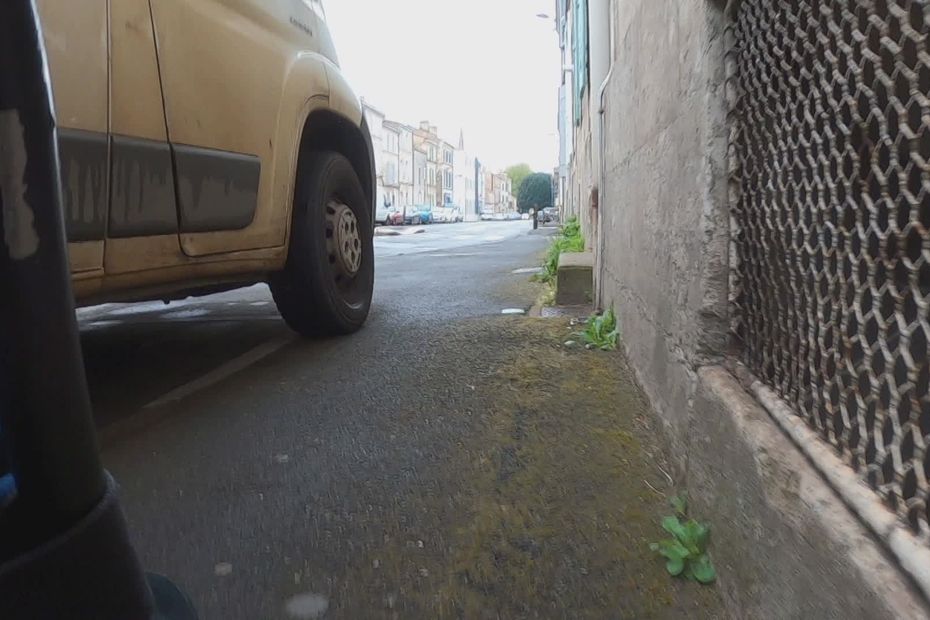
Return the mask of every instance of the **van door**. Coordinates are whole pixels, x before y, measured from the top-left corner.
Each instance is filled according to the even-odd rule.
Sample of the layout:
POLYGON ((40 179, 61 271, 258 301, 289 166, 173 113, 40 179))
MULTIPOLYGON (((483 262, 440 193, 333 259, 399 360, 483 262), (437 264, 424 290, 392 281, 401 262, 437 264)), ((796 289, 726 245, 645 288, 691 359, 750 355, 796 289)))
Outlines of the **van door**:
POLYGON ((58 126, 60 167, 64 216, 72 271, 77 278, 98 273, 103 269, 108 202, 109 149, 108 144, 108 0, 84 0, 80 3, 64 2, 57 0, 38 0, 37 4, 43 30, 58 126))
POLYGON ((178 217, 171 151, 167 133, 151 9, 149 0, 118 0, 111 2, 110 29, 111 119, 111 197, 105 262, 107 276, 157 269, 186 262, 178 240, 178 217))
MULTIPOLYGON (((291 149, 293 144, 278 144, 280 134, 295 142, 300 129, 293 118, 281 116, 285 86, 289 69, 313 46, 320 29, 303 0, 268 2, 264 0, 160 0, 152 2, 169 137, 174 152, 182 249, 189 257, 284 245, 287 226, 284 205, 275 204, 275 155, 291 149), (279 133, 279 122, 296 126, 280 128, 287 133, 279 133)), ((327 92, 326 77, 322 67, 305 87, 308 94, 327 92)), ((282 170, 276 182, 288 177, 290 170, 282 170)))

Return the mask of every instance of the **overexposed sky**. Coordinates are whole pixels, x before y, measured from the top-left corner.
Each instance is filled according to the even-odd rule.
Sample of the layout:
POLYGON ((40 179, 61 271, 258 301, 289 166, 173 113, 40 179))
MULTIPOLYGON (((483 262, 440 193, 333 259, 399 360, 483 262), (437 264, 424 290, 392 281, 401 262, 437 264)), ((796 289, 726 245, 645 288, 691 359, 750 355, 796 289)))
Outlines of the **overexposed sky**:
POLYGON ((551 172, 558 159, 557 119, 560 56, 553 18, 555 0, 323 0, 342 69, 356 92, 392 119, 414 125, 424 119, 438 126, 441 137, 457 146, 460 128, 464 131, 466 149, 494 169, 525 161, 536 170, 551 172), (547 20, 537 17, 538 12, 551 16, 547 20))

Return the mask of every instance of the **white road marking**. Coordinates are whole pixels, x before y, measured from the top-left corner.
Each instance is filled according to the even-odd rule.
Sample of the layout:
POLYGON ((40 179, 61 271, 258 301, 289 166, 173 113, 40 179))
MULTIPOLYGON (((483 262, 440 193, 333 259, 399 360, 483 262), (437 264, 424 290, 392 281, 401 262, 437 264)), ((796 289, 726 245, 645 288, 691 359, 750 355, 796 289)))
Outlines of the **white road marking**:
POLYGON ((501 314, 506 315, 522 315, 526 313, 525 309, 517 308, 506 308, 501 311, 501 314))
POLYGON ((131 315, 165 311, 169 310, 169 306, 160 301, 155 302, 149 302, 124 305, 105 310, 102 314, 117 316, 127 316, 131 315))
POLYGON ((286 602, 285 610, 291 618, 302 620, 310 620, 322 617, 328 609, 328 599, 323 595, 315 593, 304 593, 292 597, 286 602))
POLYGON ((160 407, 178 401, 215 384, 234 374, 239 372, 277 351, 296 339, 296 335, 289 335, 274 339, 258 346, 247 352, 226 362, 197 379, 172 390, 144 406, 143 409, 150 409, 160 407))
POLYGON ((515 269, 510 273, 515 274, 537 274, 543 271, 543 267, 529 267, 525 268, 521 268, 515 269))
POLYGON ((210 310, 203 308, 192 308, 190 309, 183 309, 174 311, 170 311, 162 314, 161 318, 170 320, 179 319, 186 319, 202 317, 210 314, 210 310))
POLYGON ((86 317, 91 316, 105 312, 108 309, 118 305, 113 303, 100 304, 100 305, 78 308, 76 309, 75 314, 79 320, 86 317))

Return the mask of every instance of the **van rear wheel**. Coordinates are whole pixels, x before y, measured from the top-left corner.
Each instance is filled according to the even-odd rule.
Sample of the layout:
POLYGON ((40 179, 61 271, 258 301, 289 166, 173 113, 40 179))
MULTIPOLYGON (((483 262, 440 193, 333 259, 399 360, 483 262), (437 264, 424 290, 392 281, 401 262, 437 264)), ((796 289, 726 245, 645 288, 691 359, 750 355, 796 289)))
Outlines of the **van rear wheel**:
POLYGON ((298 165, 288 257, 285 268, 271 277, 269 282, 273 297, 284 320, 293 330, 306 337, 351 334, 363 326, 369 313, 374 281, 373 219, 362 185, 350 162, 338 152, 320 151, 302 155, 298 165))

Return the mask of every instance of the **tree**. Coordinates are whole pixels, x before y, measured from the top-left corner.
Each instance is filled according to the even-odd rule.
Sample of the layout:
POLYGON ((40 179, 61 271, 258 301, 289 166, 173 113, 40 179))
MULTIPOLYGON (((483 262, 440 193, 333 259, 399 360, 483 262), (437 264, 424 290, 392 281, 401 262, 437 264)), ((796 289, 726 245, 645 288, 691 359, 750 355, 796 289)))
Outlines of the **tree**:
POLYGON ((528 164, 524 163, 520 163, 508 167, 505 171, 510 178, 512 183, 511 191, 513 196, 518 196, 520 187, 527 177, 532 174, 532 170, 528 164))
POLYGON ((521 185, 517 200, 517 205, 520 212, 527 212, 531 209, 539 210, 553 206, 552 183, 552 175, 545 173, 533 173, 526 178, 521 185))

